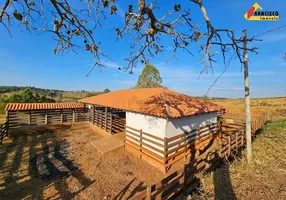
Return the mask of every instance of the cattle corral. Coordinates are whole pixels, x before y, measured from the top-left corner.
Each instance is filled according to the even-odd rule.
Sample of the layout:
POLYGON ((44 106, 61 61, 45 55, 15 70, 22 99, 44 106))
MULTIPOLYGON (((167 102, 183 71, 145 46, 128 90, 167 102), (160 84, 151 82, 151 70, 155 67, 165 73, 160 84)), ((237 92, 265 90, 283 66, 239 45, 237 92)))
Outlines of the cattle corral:
MULTIPOLYGON (((166 175, 151 165, 137 157, 125 151, 123 147, 114 150, 103 155, 98 154, 92 143, 92 142, 105 136, 93 130, 85 123, 80 123, 72 127, 66 126, 60 126, 46 130, 31 130, 21 134, 17 133, 10 138, 6 138, 0 148, 1 152, 0 163, 1 169, 0 196, 6 199, 18 199, 22 198, 33 199, 37 198, 50 199, 62 198, 67 199, 73 198, 78 199, 100 199, 104 198, 121 199, 127 199, 142 194, 147 195, 148 189, 145 187, 161 182, 163 178, 178 172, 183 165, 185 160, 180 160, 166 175)), ((257 121, 263 112, 264 120, 270 117, 280 117, 284 113, 285 97, 277 100, 279 102, 272 105, 267 101, 267 105, 254 106, 254 110, 257 114, 257 121)), ((237 115, 241 116, 243 112, 242 108, 243 104, 242 100, 224 100, 215 102, 231 107, 227 110, 226 117, 233 117, 237 115)), ((258 123, 253 124, 253 130, 260 128, 258 123)), ((238 144, 242 144, 243 138, 237 138, 238 144)), ((231 130, 229 127, 227 131, 233 131, 234 124, 231 130)), ((237 144, 235 139, 230 144, 237 144)), ((167 189, 171 186, 162 184, 167 189)), ((258 104, 262 100, 258 99, 258 104)), ((151 188, 150 192, 155 192, 151 188)))

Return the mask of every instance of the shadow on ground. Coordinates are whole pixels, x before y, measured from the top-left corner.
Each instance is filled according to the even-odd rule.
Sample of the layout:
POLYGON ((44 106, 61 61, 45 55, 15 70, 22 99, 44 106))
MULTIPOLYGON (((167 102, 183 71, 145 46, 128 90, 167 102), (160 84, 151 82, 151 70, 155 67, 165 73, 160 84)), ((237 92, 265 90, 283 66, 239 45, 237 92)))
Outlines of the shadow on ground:
POLYGON ((81 170, 78 164, 68 158, 69 144, 64 138, 58 139, 53 131, 41 131, 12 137, 11 141, 1 145, 0 154, 0 199, 22 199, 26 198, 33 199, 41 199, 45 198, 49 199, 54 198, 70 199, 90 186, 94 181, 90 180, 81 170), (77 185, 76 190, 68 187, 67 181, 70 176, 77 180, 77 185), (17 189, 17 193, 13 192, 16 187, 17 189))

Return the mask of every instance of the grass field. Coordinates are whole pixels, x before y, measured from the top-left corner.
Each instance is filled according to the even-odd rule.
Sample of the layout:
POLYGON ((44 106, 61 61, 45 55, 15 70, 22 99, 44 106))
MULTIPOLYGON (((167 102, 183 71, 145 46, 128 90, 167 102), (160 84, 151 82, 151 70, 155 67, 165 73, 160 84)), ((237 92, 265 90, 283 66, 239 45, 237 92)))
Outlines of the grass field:
POLYGON ((247 164, 244 151, 241 159, 237 157, 232 163, 227 163, 202 179, 198 193, 192 195, 192 200, 213 199, 248 199, 252 200, 261 199, 286 199, 286 140, 286 115, 276 120, 272 123, 267 124, 261 133, 257 137, 253 143, 253 158, 251 164, 247 164))
MULTIPOLYGON (((253 117, 257 116, 262 114, 269 113, 275 116, 275 118, 279 118, 279 116, 281 116, 286 115, 286 97, 280 97, 278 98, 257 98, 251 99, 251 112, 253 117)), ((221 99, 219 100, 211 100, 211 102, 224 106, 226 108, 226 112, 225 117, 228 117, 238 119, 244 119, 244 115, 245 109, 244 99, 221 99)))

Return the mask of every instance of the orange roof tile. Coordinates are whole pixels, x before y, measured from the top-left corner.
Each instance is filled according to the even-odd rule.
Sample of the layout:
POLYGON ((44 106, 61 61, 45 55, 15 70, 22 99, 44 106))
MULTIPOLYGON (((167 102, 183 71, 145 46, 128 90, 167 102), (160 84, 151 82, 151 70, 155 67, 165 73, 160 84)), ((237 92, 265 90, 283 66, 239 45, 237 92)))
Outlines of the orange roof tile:
POLYGON ((80 102, 99 105, 103 106, 116 108, 124 110, 162 117, 171 118, 176 118, 185 116, 189 116, 202 113, 213 112, 219 111, 224 109, 223 107, 212 103, 201 100, 163 88, 147 88, 145 89, 139 89, 121 90, 87 98, 81 99, 80 102))
POLYGON ((43 110, 50 109, 65 109, 80 108, 84 108, 84 104, 80 103, 8 103, 6 106, 5 110, 10 111, 16 111, 33 110, 43 110))

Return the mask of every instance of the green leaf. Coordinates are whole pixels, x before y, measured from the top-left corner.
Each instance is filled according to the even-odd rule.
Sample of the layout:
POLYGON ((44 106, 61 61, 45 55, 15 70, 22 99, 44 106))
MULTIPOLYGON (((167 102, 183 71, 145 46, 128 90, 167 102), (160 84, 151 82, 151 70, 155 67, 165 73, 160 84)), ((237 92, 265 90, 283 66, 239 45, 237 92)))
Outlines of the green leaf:
POLYGON ((133 5, 129 5, 128 8, 129 13, 132 13, 133 11, 133 5))
POLYGON ((14 10, 13 14, 15 18, 19 21, 22 21, 23 17, 21 14, 22 13, 20 13, 16 10, 14 10))
POLYGON ((174 10, 177 12, 181 10, 181 5, 180 4, 176 4, 174 7, 174 10))
POLYGON ((54 50, 54 54, 55 56, 58 52, 58 49, 56 47, 54 50))
POLYGON ((114 5, 110 7, 110 12, 111 16, 112 14, 116 14, 117 10, 117 7, 114 5))
POLYGON ((80 35, 80 31, 77 30, 75 33, 76 36, 79 36, 80 35))
POLYGON ((102 3, 104 7, 105 8, 109 6, 109 1, 107 0, 103 0, 102 3))

